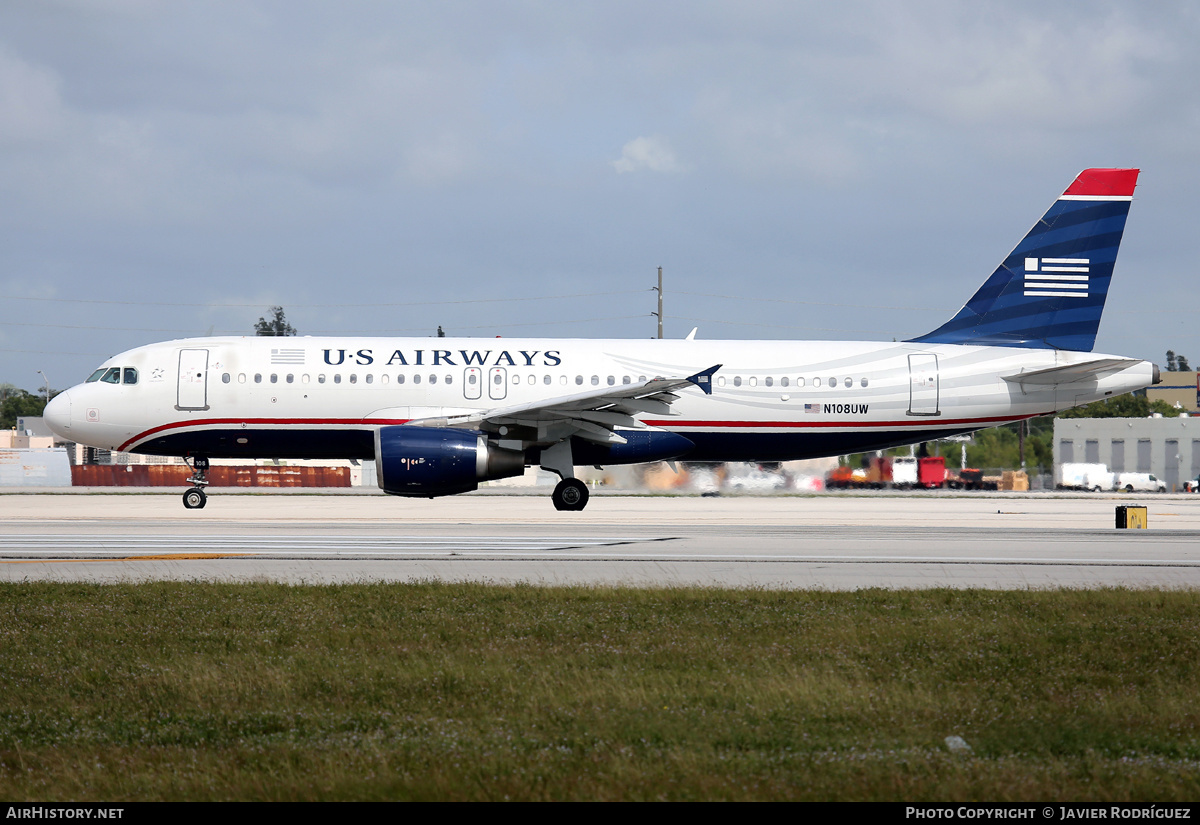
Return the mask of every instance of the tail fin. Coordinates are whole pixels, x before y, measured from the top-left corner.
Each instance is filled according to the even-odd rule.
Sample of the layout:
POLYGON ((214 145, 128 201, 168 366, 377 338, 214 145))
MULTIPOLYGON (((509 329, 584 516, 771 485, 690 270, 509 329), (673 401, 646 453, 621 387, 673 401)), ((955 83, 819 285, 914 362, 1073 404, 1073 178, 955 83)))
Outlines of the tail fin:
POLYGON ((911 340, 915 342, 994 345, 1090 351, 1093 347, 1139 170, 1135 169, 1089 169, 1082 172, 953 319, 929 334, 911 340))

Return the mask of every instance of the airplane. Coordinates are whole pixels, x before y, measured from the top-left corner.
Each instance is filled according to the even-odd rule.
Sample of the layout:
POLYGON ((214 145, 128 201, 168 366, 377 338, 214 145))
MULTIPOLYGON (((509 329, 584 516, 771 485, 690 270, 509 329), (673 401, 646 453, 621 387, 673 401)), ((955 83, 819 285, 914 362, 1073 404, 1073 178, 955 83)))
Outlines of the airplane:
POLYGON ((131 349, 105 361, 87 380, 52 398, 43 415, 50 428, 64 439, 104 449, 183 458, 194 471, 182 500, 188 509, 204 508, 210 458, 348 459, 375 460, 379 487, 396 496, 432 497, 472 491, 483 481, 516 476, 535 464, 560 477, 551 497, 557 510, 582 511, 590 496, 573 467, 677 460, 774 462, 878 450, 951 436, 1040 416, 1160 383, 1159 368, 1150 362, 1092 352, 1139 169, 1083 170, 957 314, 932 332, 900 342, 696 340, 664 340, 287 337, 213 337, 175 340, 131 349))

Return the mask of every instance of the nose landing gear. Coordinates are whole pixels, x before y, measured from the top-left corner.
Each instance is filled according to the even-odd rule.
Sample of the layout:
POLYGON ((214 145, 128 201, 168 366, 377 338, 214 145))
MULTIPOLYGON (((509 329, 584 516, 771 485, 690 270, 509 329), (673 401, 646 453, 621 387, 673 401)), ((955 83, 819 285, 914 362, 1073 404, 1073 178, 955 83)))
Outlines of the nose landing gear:
MULTIPOLYGON (((201 509, 205 507, 207 497, 204 488, 209 484, 206 475, 210 465, 209 460, 206 456, 197 456, 192 459, 191 465, 194 474, 187 480, 195 486, 183 493, 183 503, 186 509, 201 509)), ((188 459, 185 455, 184 460, 188 464, 188 459)))

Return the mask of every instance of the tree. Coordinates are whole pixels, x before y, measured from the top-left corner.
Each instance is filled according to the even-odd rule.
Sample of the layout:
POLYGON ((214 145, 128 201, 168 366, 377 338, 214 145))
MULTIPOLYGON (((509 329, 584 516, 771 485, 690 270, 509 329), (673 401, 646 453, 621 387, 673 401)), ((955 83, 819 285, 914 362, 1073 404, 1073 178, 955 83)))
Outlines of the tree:
POLYGON ((255 325, 255 335, 260 336, 294 336, 298 334, 295 328, 290 325, 286 320, 283 308, 279 306, 272 306, 270 309, 271 321, 261 317, 255 325))
POLYGON ((1061 411, 1057 417, 1062 418, 1107 418, 1111 417, 1140 418, 1148 417, 1151 413, 1159 413, 1165 416, 1176 416, 1180 411, 1163 401, 1150 402, 1144 395, 1128 394, 1061 411))
POLYGON ((21 417, 42 415, 46 402, 44 397, 30 393, 22 389, 16 389, 9 392, 0 405, 0 429, 13 429, 16 425, 16 418, 21 417))
POLYGON ((1182 355, 1178 355, 1172 350, 1167 350, 1166 355, 1166 371, 1171 372, 1191 372, 1187 357, 1182 355))

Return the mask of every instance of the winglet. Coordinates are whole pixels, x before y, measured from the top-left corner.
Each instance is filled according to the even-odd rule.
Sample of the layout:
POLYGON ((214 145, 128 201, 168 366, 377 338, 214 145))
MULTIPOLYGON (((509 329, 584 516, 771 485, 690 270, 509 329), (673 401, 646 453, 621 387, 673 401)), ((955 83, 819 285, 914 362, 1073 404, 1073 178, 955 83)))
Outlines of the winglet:
POLYGON ((718 364, 705 370, 690 376, 688 376, 686 380, 696 385, 706 394, 712 395, 712 375, 724 365, 718 364))

